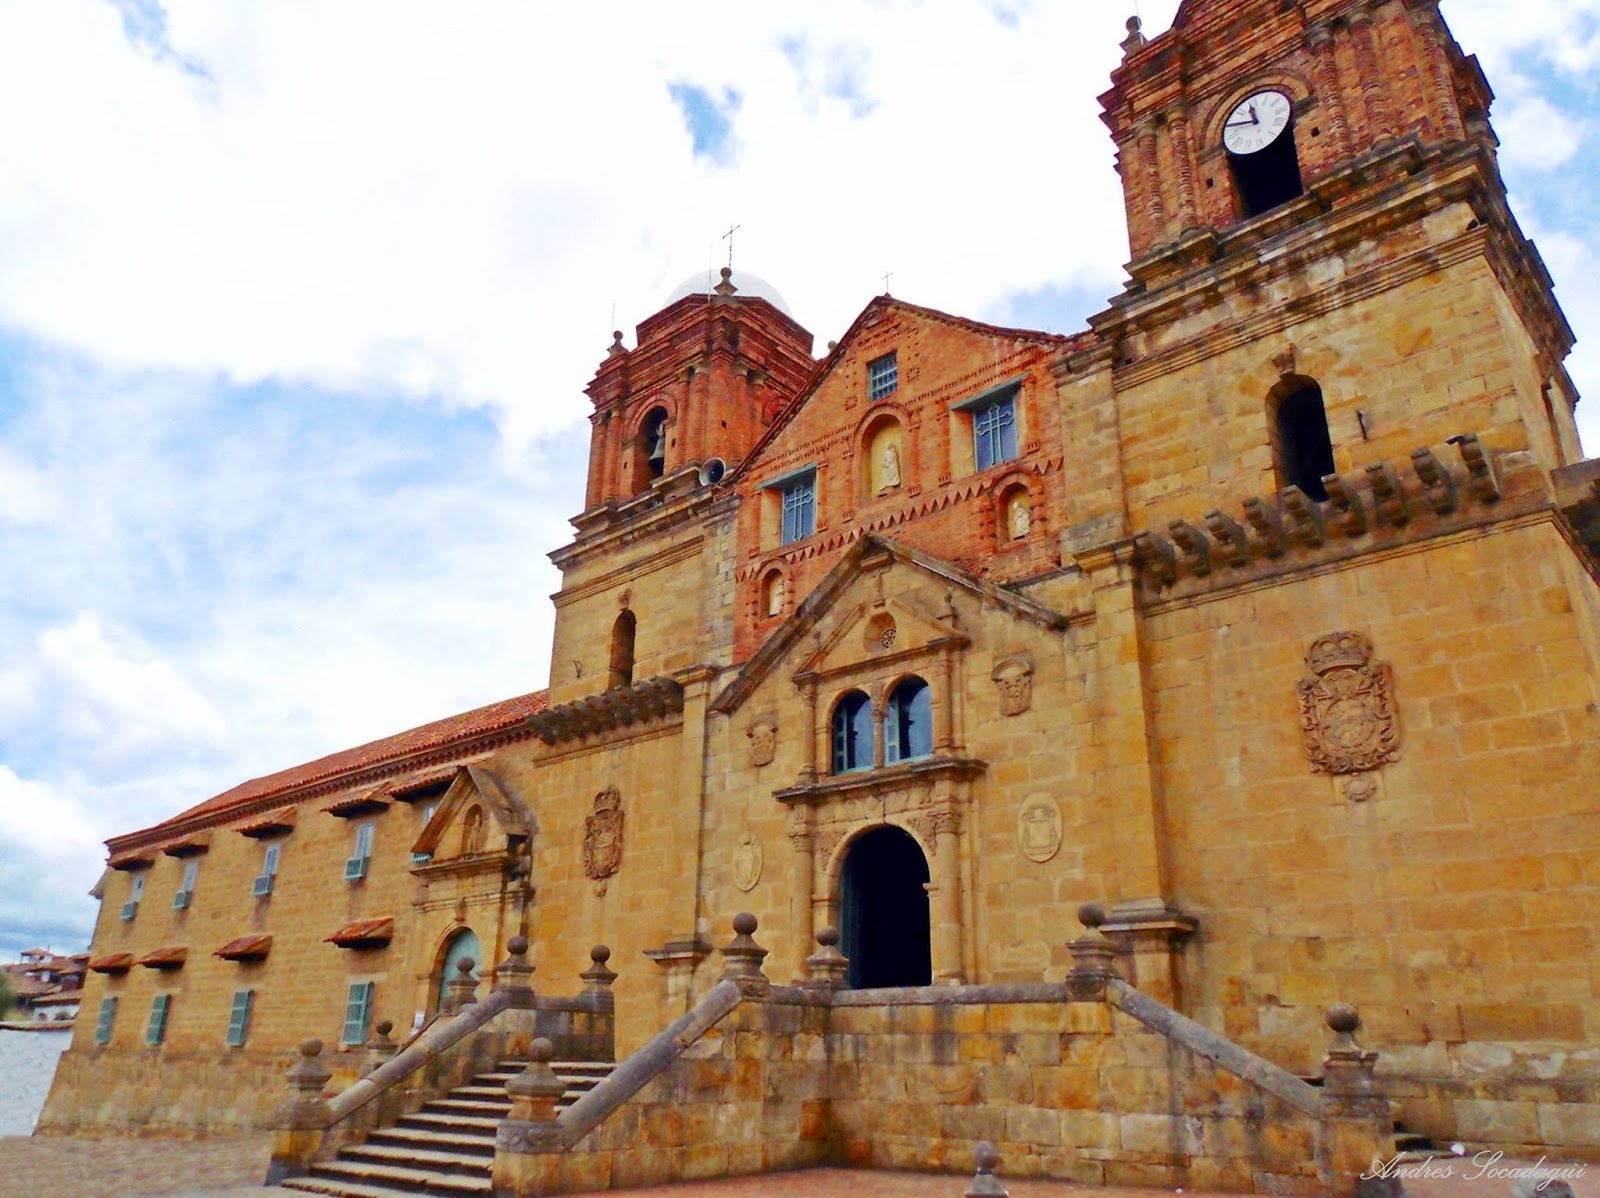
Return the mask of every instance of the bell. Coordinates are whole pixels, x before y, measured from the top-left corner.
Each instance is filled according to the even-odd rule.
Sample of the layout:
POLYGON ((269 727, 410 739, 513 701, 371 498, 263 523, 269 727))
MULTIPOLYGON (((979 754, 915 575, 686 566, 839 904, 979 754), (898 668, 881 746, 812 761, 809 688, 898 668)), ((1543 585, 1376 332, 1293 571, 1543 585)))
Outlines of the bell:
POLYGON ((648 460, 653 467, 664 467, 666 443, 665 426, 663 425, 658 431, 653 445, 648 455, 648 460))

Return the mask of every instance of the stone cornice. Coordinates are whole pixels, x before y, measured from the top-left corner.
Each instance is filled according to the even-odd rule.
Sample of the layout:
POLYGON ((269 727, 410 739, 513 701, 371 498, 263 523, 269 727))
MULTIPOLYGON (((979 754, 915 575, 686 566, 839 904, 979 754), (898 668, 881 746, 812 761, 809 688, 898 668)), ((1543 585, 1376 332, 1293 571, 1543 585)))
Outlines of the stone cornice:
POLYGON ((931 757, 926 759, 844 774, 826 776, 814 781, 774 791, 773 798, 784 805, 818 806, 832 799, 904 789, 912 785, 923 785, 941 780, 965 781, 980 777, 987 772, 988 762, 970 758, 931 757))

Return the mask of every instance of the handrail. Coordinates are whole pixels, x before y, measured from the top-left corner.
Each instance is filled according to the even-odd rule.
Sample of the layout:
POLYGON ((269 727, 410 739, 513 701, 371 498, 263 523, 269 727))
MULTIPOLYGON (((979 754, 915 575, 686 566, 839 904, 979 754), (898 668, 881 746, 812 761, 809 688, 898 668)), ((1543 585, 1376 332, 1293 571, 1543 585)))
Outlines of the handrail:
POLYGON ((558 1115, 556 1120, 563 1144, 570 1146, 594 1129, 612 1113, 670 1065, 691 1045, 736 1008, 742 1000, 741 990, 733 980, 723 980, 714 985, 695 1006, 622 1062, 599 1084, 558 1115))
POLYGON ((1322 1096, 1319 1090, 1267 1060, 1252 1053, 1134 988, 1118 977, 1106 984, 1106 998, 1114 1006, 1136 1020, 1199 1056, 1211 1061, 1227 1072, 1278 1097, 1301 1112, 1316 1117, 1322 1116, 1322 1096))
POLYGON ((387 1062, 330 1100, 328 1104, 331 1127, 348 1117, 473 1033, 495 1016, 512 1007, 512 995, 507 989, 496 989, 483 1000, 465 1007, 449 1019, 436 1021, 387 1062))

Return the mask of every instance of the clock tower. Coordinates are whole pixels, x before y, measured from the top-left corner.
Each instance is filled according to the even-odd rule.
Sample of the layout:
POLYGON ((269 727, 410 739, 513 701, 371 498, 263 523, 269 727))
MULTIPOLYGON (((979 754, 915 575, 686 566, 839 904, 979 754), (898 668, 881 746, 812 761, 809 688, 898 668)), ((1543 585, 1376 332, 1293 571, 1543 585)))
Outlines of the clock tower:
POLYGON ((1112 383, 1126 432, 1120 483, 1130 528, 1175 518, 1220 482, 1246 496, 1297 486, 1314 500, 1326 499, 1321 479, 1471 433, 1499 452, 1529 452, 1548 470, 1581 459, 1572 412, 1577 397, 1563 365, 1573 340, 1542 262, 1508 209, 1488 114, 1493 95, 1474 57, 1462 53, 1432 0, 1183 0, 1170 30, 1148 39, 1133 18, 1101 112, 1117 146, 1131 251, 1126 290, 1090 323, 1111 348, 1112 383), (1173 404, 1201 419, 1172 423, 1173 404))

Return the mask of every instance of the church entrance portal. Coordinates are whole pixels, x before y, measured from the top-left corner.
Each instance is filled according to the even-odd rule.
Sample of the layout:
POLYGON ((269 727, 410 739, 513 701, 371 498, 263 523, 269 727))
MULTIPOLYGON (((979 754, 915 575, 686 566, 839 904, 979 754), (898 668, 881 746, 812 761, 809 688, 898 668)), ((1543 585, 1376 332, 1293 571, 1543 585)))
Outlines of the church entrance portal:
POLYGON ((850 846, 842 868, 840 898, 841 950, 849 960, 847 983, 854 988, 930 985, 931 981, 930 919, 928 891, 929 867, 922 850, 912 836, 899 828, 884 826, 865 833, 850 846))

